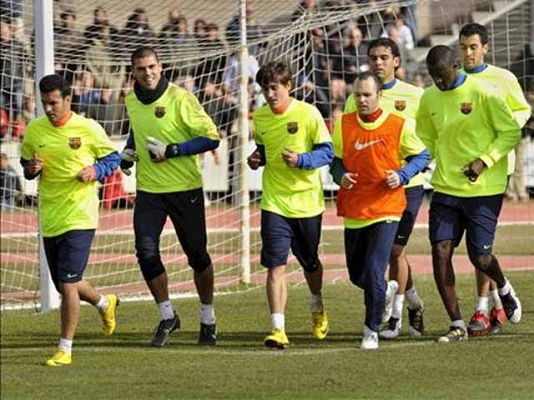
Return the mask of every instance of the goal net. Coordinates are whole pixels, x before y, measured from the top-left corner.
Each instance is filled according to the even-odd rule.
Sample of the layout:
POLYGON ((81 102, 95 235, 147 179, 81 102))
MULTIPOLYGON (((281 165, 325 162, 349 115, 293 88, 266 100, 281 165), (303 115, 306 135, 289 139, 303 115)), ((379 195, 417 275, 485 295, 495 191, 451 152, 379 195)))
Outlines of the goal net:
MULTIPOLYGON (((238 0, 191 0, 181 1, 161 0, 145 9, 141 1, 97 1, 71 2, 54 0, 54 68, 73 85, 73 111, 99 121, 121 152, 130 130, 123 99, 132 86, 128 57, 139 45, 150 45, 158 50, 168 79, 194 93, 219 128, 221 143, 217 151, 205 153, 202 159, 209 248, 214 264, 217 291, 240 290, 263 283, 263 269, 260 265, 259 202, 261 195, 261 172, 246 170, 240 155, 245 142, 249 154, 254 148, 253 142, 247 144, 238 122, 240 29, 238 0), (250 258, 251 284, 242 284, 243 266, 240 261, 245 251, 250 258), (247 178, 251 200, 244 205, 239 194, 243 173, 247 178), (250 221, 243 221, 243 208, 250 210, 250 221)), ((489 61, 515 71, 524 87, 532 89, 532 55, 528 46, 532 33, 531 6, 528 1, 426 1, 273 0, 266 2, 249 0, 247 6, 247 47, 249 55, 244 70, 248 80, 248 115, 264 103, 260 88, 254 81, 256 70, 268 60, 283 59, 291 64, 294 75, 294 96, 316 105, 329 126, 342 109, 357 74, 366 70, 366 44, 371 39, 387 35, 402 41, 403 64, 399 73, 402 78, 423 86, 430 83, 424 69, 424 58, 429 46, 439 43, 456 45, 458 26, 477 18, 490 29, 493 47, 489 61)), ((38 182, 24 180, 19 164, 20 142, 26 125, 35 115, 35 56, 33 36, 33 2, 20 0, 2 1, 1 97, 2 177, 1 252, 1 299, 3 308, 39 304, 38 182)), ((148 291, 136 261, 132 221, 135 192, 135 172, 130 177, 118 172, 100 185, 100 220, 85 278, 105 292, 115 292, 123 297, 148 298, 148 291)), ((161 239, 161 254, 169 276, 170 290, 174 295, 194 292, 193 278, 171 224, 167 223, 161 239)), ((325 168, 323 173, 329 206, 324 218, 325 230, 336 231, 321 245, 330 265, 343 265, 341 250, 325 250, 331 242, 341 243, 341 222, 335 217, 334 202, 336 187, 325 168)), ((290 264, 290 280, 305 281, 293 259, 290 264)))

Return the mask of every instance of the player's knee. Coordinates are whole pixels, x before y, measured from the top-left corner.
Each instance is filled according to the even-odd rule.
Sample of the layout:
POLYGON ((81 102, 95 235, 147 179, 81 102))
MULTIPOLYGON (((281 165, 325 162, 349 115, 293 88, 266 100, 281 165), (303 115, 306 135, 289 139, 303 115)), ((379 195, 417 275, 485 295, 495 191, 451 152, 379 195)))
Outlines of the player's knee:
POLYGON ((314 261, 310 261, 303 263, 302 264, 303 269, 307 272, 309 273, 313 273, 322 269, 322 265, 319 259, 315 259, 314 261))
POLYGON ((165 269, 162 263, 158 248, 156 244, 151 241, 146 240, 136 243, 136 247, 137 251, 136 253, 140 267, 142 273, 145 280, 148 281, 158 276, 165 271, 165 269))
POLYGON ((490 255, 473 254, 469 251, 469 256, 470 260, 475 267, 476 268, 482 271, 487 271, 491 264, 492 260, 492 256, 490 255))
POLYGON ((446 240, 445 241, 441 241, 436 243, 432 246, 434 257, 438 259, 440 262, 449 260, 452 256, 453 248, 452 241, 446 240))
POLYGON ((209 268, 212 264, 212 263, 211 259, 208 253, 205 253, 188 259, 188 262, 191 267, 195 272, 200 273, 204 271, 209 268))

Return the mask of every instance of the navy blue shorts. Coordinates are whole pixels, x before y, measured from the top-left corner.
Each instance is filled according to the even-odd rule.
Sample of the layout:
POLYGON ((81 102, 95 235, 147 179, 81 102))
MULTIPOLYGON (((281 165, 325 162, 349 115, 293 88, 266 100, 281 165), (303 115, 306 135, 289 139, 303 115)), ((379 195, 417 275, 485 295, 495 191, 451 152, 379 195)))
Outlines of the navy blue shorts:
POLYGON ((165 271, 161 260, 159 248, 161 234, 168 217, 170 218, 182 248, 188 259, 188 263, 195 271, 202 271, 211 265, 211 259, 207 251, 207 239, 204 200, 202 188, 187 191, 170 193, 152 193, 137 191, 134 213, 134 228, 137 254, 141 269, 146 279, 150 280, 165 271))
POLYGON ((43 237, 44 248, 52 280, 59 292, 59 282, 75 283, 81 281, 88 262, 90 252, 91 244, 95 234, 95 230, 73 230, 54 237, 43 237))
POLYGON ((503 200, 503 194, 468 198, 453 196, 441 193, 433 193, 429 214, 429 232, 431 244, 446 240, 452 240, 456 247, 461 241, 464 231, 466 231, 466 246, 471 254, 484 255, 491 255, 498 220, 503 200))
POLYGON ((394 244, 404 246, 407 244, 413 230, 417 216, 421 206, 424 196, 424 189, 422 185, 420 186, 416 186, 405 189, 405 193, 407 202, 407 205, 400 220, 397 232, 395 237, 394 244))
POLYGON ((322 221, 322 214, 313 217, 305 218, 288 218, 262 209, 261 216, 261 235, 262 239, 261 264, 267 268, 271 268, 286 265, 290 248, 304 270, 311 272, 315 271, 321 265, 318 256, 318 247, 320 242, 322 221))

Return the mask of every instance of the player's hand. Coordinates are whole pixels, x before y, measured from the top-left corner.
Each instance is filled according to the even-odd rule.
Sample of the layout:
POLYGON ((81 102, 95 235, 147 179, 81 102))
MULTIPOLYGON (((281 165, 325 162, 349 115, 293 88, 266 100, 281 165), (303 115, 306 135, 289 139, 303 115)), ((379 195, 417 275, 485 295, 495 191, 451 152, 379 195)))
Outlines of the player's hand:
POLYGON ((96 176, 97 176, 96 170, 94 166, 88 166, 81 170, 78 174, 78 179, 82 182, 92 182, 96 180, 96 176))
POLYGON ((283 160, 288 167, 292 167, 293 168, 297 167, 298 159, 298 153, 295 152, 289 149, 284 149, 283 153, 282 151, 282 156, 283 160))
POLYGON ((486 167, 485 163, 479 158, 478 158, 473 161, 465 166, 464 166, 462 170, 464 175, 468 178, 470 182, 475 182, 486 167))
POLYGON ((43 159, 36 154, 35 154, 32 159, 29 163, 27 167, 27 171, 28 171, 30 175, 35 176, 37 175, 42 171, 43 167, 43 159))
POLYGON ((167 145, 159 140, 153 137, 148 137, 144 147, 149 151, 149 154, 153 162, 161 162, 166 159, 166 155, 167 145))
POLYGON ((341 181, 341 186, 345 189, 351 189, 357 182, 357 178, 358 174, 356 173, 347 172, 342 176, 341 181))
POLYGON ((132 168, 134 164, 138 159, 137 152, 133 149, 129 148, 125 148, 122 152, 121 155, 120 168, 124 173, 124 174, 128 176, 132 174, 131 173, 130 168, 132 168))
POLYGON ((388 187, 392 189, 394 189, 400 186, 400 178, 396 171, 392 170, 387 170, 386 173, 386 182, 388 187))
POLYGON ((253 153, 247 158, 247 163, 249 167, 253 170, 257 170, 260 167, 261 163, 261 156, 260 152, 257 151, 253 153))

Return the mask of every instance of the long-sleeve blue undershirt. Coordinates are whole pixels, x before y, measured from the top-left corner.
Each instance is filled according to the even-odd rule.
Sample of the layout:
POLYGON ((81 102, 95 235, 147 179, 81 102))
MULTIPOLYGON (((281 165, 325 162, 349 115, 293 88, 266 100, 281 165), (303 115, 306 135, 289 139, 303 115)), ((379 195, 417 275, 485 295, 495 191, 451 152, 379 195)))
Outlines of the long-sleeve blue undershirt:
MULTIPOLYGON (((430 160, 430 155, 429 151, 425 149, 420 153, 414 156, 411 156, 406 159, 407 163, 405 166, 397 171, 399 176, 401 185, 406 185, 412 177, 423 170, 428 164, 430 160)), ((335 156, 330 168, 330 172, 336 184, 340 185, 342 177, 346 171, 343 164, 343 160, 335 156)))
POLYGON ((314 144, 312 152, 302 153, 298 155, 297 166, 299 168, 307 170, 311 170, 319 168, 325 165, 329 165, 332 161, 334 157, 333 146, 331 142, 326 142, 324 143, 314 144))

